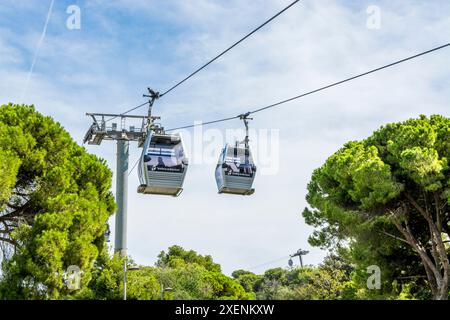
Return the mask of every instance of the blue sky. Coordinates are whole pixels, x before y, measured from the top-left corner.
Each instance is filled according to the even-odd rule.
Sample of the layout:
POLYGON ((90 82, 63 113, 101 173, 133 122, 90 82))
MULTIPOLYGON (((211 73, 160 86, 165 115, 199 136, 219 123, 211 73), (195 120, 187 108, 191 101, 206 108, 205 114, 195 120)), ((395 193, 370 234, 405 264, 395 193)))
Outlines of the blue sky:
MULTIPOLYGON (((138 181, 135 173, 130 174, 128 251, 138 263, 153 264, 159 251, 175 243, 214 256, 228 274, 235 269, 256 266, 288 255, 301 247, 312 251, 305 259, 306 263, 318 264, 324 255, 319 249, 308 247, 307 238, 312 231, 301 218, 307 183, 313 170, 346 141, 364 138, 384 123, 402 120, 422 114, 448 114, 450 86, 449 48, 430 55, 283 106, 276 111, 260 113, 252 123, 252 129, 279 129, 280 145, 280 168, 277 174, 257 177, 255 182, 256 192, 252 197, 245 198, 216 195, 213 163, 190 165, 183 195, 176 199, 137 195, 135 191, 138 181)), ((34 70, 25 93, 24 87, 47 16, 51 0, 2 0, 0 7, 0 102, 33 103, 38 110, 55 118, 80 142, 90 123, 85 112, 121 112, 144 101, 142 96, 147 86, 163 91, 286 5, 290 0, 225 1, 213 0, 127 1, 123 0, 55 1, 45 37, 38 53, 34 70), (81 10, 81 30, 69 30, 66 26, 68 5, 78 5, 81 10)), ((167 128, 234 115, 269 104, 448 42, 450 27, 450 3, 446 1, 358 1, 304 0, 194 78, 156 103, 155 110, 167 128), (381 12, 380 29, 367 29, 367 7, 377 5, 381 12)), ((88 151, 104 157, 113 171, 115 167, 115 145, 107 142, 98 147, 87 146, 88 151)), ((241 128, 239 121, 216 125, 213 129, 241 128)), ((253 271, 260 272, 268 267, 287 266, 286 258, 253 271)), ((130 159, 132 164, 139 155, 140 150, 133 144, 130 159)))

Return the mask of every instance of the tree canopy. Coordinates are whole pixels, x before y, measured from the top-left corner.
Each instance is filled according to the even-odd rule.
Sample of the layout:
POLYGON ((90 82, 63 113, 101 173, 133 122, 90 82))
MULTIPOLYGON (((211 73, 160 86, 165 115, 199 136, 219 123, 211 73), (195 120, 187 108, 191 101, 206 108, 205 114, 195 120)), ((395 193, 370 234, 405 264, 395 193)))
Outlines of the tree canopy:
POLYGON ((161 280, 165 285, 173 288, 173 298, 178 299, 224 299, 243 300, 252 299, 255 297, 250 293, 246 292, 239 282, 223 274, 220 265, 214 262, 210 255, 203 256, 192 250, 188 251, 179 246, 173 246, 168 249, 167 253, 162 251, 156 264, 159 268, 161 280))
POLYGON ((210 255, 203 256, 192 250, 187 251, 179 246, 175 245, 168 248, 167 252, 163 251, 159 254, 158 258, 157 265, 161 267, 170 266, 175 266, 181 264, 190 264, 194 263, 199 265, 203 267, 209 271, 216 272, 221 272, 221 268, 219 264, 215 263, 210 255))
POLYGON ((91 279, 91 269, 104 245, 104 233, 107 227, 107 220, 115 210, 115 203, 110 191, 112 174, 104 161, 91 154, 74 142, 68 133, 55 121, 38 113, 33 106, 7 104, 0 107, 0 242, 10 249, 6 254, 3 263, 3 276, 0 287, 0 296, 4 298, 57 298, 67 293, 67 289, 64 285, 66 271, 69 266, 76 265, 82 270, 82 285, 85 286, 91 279))
MULTIPOLYGON (((228 299, 237 300, 243 300, 254 299, 254 294, 245 290, 238 281, 223 274, 220 270, 220 265, 214 262, 210 256, 203 256, 192 250, 188 251, 179 246, 171 246, 167 252, 162 251, 155 266, 136 266, 132 260, 128 258, 127 287, 127 300, 157 300, 161 299, 162 288, 170 288, 170 291, 163 291, 164 299, 169 300, 175 299, 192 300, 224 300, 228 299)), ((77 297, 87 299, 122 299, 123 279, 123 268, 124 258, 115 254, 111 260, 105 251, 96 262, 93 273, 93 278, 87 290, 80 291, 77 297)))
POLYGON ((362 268, 372 264, 380 266, 385 283, 389 290, 394 290, 395 284, 407 278, 424 279, 434 299, 447 299, 449 280, 449 248, 446 244, 450 234, 448 207, 450 196, 450 174, 448 164, 450 149, 450 119, 441 116, 421 117, 417 119, 412 119, 399 123, 393 123, 382 127, 366 139, 347 143, 327 160, 323 166, 315 170, 308 186, 307 200, 311 207, 304 210, 303 215, 306 222, 316 228, 309 241, 312 245, 337 249, 343 243, 348 243, 352 257, 362 268))
POLYGON ((277 268, 266 270, 263 274, 259 275, 243 270, 238 270, 233 272, 232 276, 239 281, 246 291, 255 294, 256 299, 267 300, 325 300, 348 299, 354 299, 358 298, 355 284, 352 278, 352 267, 343 261, 338 256, 332 255, 327 256, 322 264, 316 267, 311 266, 290 268, 277 268))

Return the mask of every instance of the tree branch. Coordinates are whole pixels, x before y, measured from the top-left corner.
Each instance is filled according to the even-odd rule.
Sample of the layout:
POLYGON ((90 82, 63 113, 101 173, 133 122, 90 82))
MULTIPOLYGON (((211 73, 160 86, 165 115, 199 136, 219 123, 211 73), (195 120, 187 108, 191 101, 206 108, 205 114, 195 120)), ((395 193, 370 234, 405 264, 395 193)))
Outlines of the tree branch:
POLYGON ((431 215, 418 204, 415 200, 409 193, 405 192, 406 197, 417 210, 421 213, 428 223, 430 231, 431 240, 436 246, 437 251, 440 257, 441 262, 444 269, 445 280, 448 284, 448 275, 450 270, 450 265, 448 257, 442 238, 442 236, 435 224, 431 215))
POLYGON ((0 221, 2 220, 6 220, 12 217, 16 217, 20 216, 21 213, 25 213, 25 211, 29 206, 29 202, 28 202, 23 205, 19 207, 13 206, 10 204, 6 204, 11 208, 15 210, 10 212, 9 212, 1 216, 0 217, 0 221))
POLYGON ((427 211, 423 209, 411 195, 407 192, 405 192, 405 195, 408 200, 419 213, 428 221, 429 217, 427 211))
POLYGON ((439 232, 442 233, 442 218, 441 214, 440 205, 439 206, 440 200, 438 194, 435 192, 433 192, 434 199, 435 205, 436 217, 436 221, 437 227, 439 232))
POLYGON ((17 242, 11 239, 3 237, 0 237, 0 242, 6 242, 15 246, 17 246, 17 242))
POLYGON ((394 224, 397 228, 403 235, 411 246, 418 254, 421 259, 429 277, 430 283, 434 282, 437 283, 442 282, 442 276, 437 268, 433 263, 429 257, 425 249, 418 241, 414 236, 411 231, 406 221, 405 226, 404 227, 398 216, 400 214, 404 212, 405 208, 397 208, 396 212, 392 212, 393 220, 394 224))
POLYGON ((383 230, 383 231, 380 232, 382 233, 397 240, 401 241, 409 245, 411 244, 406 240, 402 238, 398 237, 383 230))

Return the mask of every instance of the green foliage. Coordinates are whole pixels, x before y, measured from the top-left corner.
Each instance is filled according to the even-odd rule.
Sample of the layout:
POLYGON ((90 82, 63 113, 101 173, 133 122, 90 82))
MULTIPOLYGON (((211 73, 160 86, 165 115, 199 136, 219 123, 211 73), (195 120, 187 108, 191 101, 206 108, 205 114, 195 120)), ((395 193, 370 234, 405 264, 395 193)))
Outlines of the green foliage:
MULTIPOLYGON (((214 263, 210 256, 202 256, 193 251, 186 251, 177 245, 169 248, 168 252, 173 254, 164 264, 159 259, 156 267, 140 266, 136 268, 129 257, 127 261, 128 268, 127 275, 127 300, 161 300, 161 288, 170 288, 169 292, 164 289, 164 300, 222 300, 226 299, 239 300, 254 299, 254 295, 245 291, 238 281, 226 276, 220 272, 220 265, 214 263), (179 256, 190 257, 184 260, 179 256)), ((93 278, 89 284, 88 289, 80 293, 76 298, 83 299, 98 299, 119 300, 123 298, 123 272, 124 258, 119 255, 114 255, 111 259, 105 250, 94 265, 93 278)), ((167 254, 162 251, 159 257, 167 258, 167 254)))
POLYGON ((322 269, 305 269, 301 271, 299 276, 304 283, 295 289, 295 297, 304 300, 332 300, 350 298, 352 294, 352 283, 348 280, 344 280, 346 276, 342 270, 330 271, 326 272, 322 269), (351 294, 346 295, 347 291, 351 294))
POLYGON ((186 264, 190 264, 194 263, 199 265, 210 271, 217 272, 221 272, 221 268, 219 264, 214 263, 212 257, 208 255, 204 256, 197 254, 194 250, 186 251, 182 247, 174 245, 169 248, 167 253, 164 251, 161 252, 158 257, 157 265, 161 267, 168 266, 168 267, 186 264))
POLYGON ((243 270, 237 270, 232 273, 232 277, 237 280, 239 281, 239 282, 246 292, 253 293, 255 293, 255 289, 260 282, 262 277, 251 272, 243 270))
MULTIPOLYGON (((156 268, 148 267, 143 267, 138 270, 128 272, 127 277, 127 298, 131 300, 156 300, 160 299, 161 286, 159 280, 158 275, 158 271, 156 268)), ((166 292, 165 294, 165 299, 168 299, 166 292)))
POLYGON ((0 187, 0 210, 3 210, 12 193, 12 189, 16 182, 18 172, 21 162, 19 158, 11 151, 9 149, 8 144, 11 143, 10 135, 14 135, 16 130, 10 130, 10 128, 0 122, 0 187))
POLYGON ((3 275, 0 286, 0 297, 21 299, 46 298, 54 299, 70 294, 64 283, 64 271, 71 265, 78 265, 82 271, 82 288, 86 287, 92 277, 92 269, 95 261, 104 246, 104 235, 108 219, 115 209, 114 201, 110 191, 112 174, 103 160, 89 154, 72 140, 70 136, 59 124, 35 111, 34 107, 9 104, 0 107, 0 210, 0 222, 9 227, 3 230, 6 234, 6 240, 15 246, 15 254, 3 263, 3 275))
POLYGON ((330 256, 325 259, 323 264, 317 267, 311 267, 287 269, 280 268, 270 269, 266 271, 263 275, 256 275, 248 271, 240 270, 234 272, 233 277, 240 281, 244 288, 249 292, 254 293, 257 298, 263 300, 321 300, 344 299, 352 299, 356 298, 356 289, 351 278, 352 267, 340 260, 334 256, 330 256))
MULTIPOLYGON (((360 288, 361 297, 378 297, 391 298, 403 293, 402 297, 424 297, 427 284, 421 280, 426 275, 418 255, 412 249, 411 245, 402 240, 404 236, 399 228, 407 222, 410 233, 424 245, 431 242, 432 237, 427 222, 417 208, 422 207, 426 211, 430 207, 437 208, 448 205, 450 176, 447 162, 450 150, 450 119, 440 116, 422 117, 418 119, 411 119, 404 122, 389 124, 374 132, 372 136, 362 141, 348 142, 325 162, 323 166, 315 170, 310 181, 306 198, 311 207, 303 210, 303 216, 307 224, 314 226, 315 230, 309 240, 311 245, 338 250, 343 246, 348 246, 348 258, 355 263, 354 281, 360 288), (383 270, 383 281, 382 290, 376 290, 369 293, 364 289, 367 276, 366 267, 373 264, 377 265, 383 270)), ((434 214, 442 216, 442 232, 449 232, 449 216, 443 216, 439 210, 434 214)))
POLYGON ((221 299, 246 300, 255 297, 250 293, 246 292, 239 282, 222 274, 220 265, 214 262, 211 256, 204 256, 200 255, 193 250, 187 251, 178 246, 173 246, 168 249, 168 252, 162 251, 158 257, 157 265, 160 269, 161 273, 161 278, 166 285, 174 289, 171 297, 174 299, 221 299))

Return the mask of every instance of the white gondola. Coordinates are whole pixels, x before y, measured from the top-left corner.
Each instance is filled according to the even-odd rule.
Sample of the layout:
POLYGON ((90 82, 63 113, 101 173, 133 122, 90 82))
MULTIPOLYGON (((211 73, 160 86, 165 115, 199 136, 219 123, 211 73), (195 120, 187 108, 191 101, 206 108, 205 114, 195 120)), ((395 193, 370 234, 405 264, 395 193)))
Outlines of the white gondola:
POLYGON ((224 193, 243 195, 250 195, 254 193, 252 186, 255 177, 256 169, 251 154, 250 149, 243 148, 238 146, 231 146, 227 144, 222 150, 220 155, 215 174, 219 194, 224 193))
POLYGON ((163 132, 156 132, 149 130, 143 145, 143 151, 139 163, 138 171, 140 182, 138 189, 138 193, 148 194, 167 195, 177 197, 182 191, 183 184, 188 166, 188 160, 185 154, 182 138, 179 134, 166 134, 163 132))
POLYGON ((256 168, 248 143, 248 126, 247 115, 242 115, 241 118, 243 120, 246 127, 246 136, 244 141, 240 143, 238 142, 233 146, 226 144, 222 150, 219 158, 215 173, 215 176, 219 194, 226 193, 240 195, 252 195, 255 191, 252 187, 256 172, 256 168))

